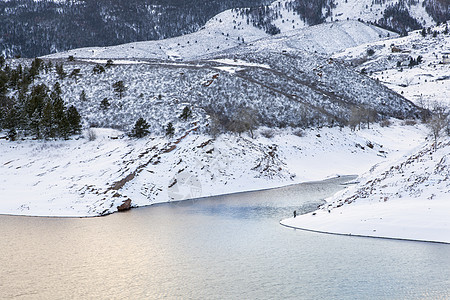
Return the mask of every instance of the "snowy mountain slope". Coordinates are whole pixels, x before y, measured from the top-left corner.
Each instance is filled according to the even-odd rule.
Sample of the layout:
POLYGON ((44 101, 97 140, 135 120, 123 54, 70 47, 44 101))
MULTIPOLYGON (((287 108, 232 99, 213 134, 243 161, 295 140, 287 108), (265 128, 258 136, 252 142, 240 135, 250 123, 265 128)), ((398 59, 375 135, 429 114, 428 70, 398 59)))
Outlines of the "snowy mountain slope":
POLYGON ((266 38, 261 39, 251 43, 254 47, 273 51, 300 50, 311 52, 330 54, 363 44, 398 36, 394 33, 375 26, 356 21, 343 21, 341 22, 331 22, 303 28, 298 30, 292 30, 285 32, 266 38))
POLYGON ((430 144, 411 155, 406 157, 389 167, 375 168, 361 177, 362 183, 337 194, 330 199, 322 208, 312 213, 281 221, 283 225, 317 231, 343 234, 429 241, 450 243, 450 221, 449 217, 450 205, 449 197, 450 185, 450 140, 447 138, 439 143, 438 150, 434 153, 434 147, 430 144))
MULTIPOLYGON (((282 220, 282 225, 316 231, 343 234, 430 241, 450 243, 450 224, 449 220, 450 202, 450 163, 449 159, 450 141, 443 128, 436 152, 432 143, 428 143, 399 160, 375 166, 357 179, 360 183, 328 199, 328 203, 315 212, 292 219, 282 220)), ((382 41, 359 46, 335 55, 336 59, 342 59, 360 70, 364 70, 374 78, 420 105, 432 108, 435 102, 448 106, 450 102, 449 65, 444 62, 450 46, 446 25, 434 28, 424 37, 420 31, 412 32, 406 37, 390 40, 390 46, 382 41), (422 56, 422 62, 417 65, 409 66, 410 59, 422 56), (373 50, 373 54, 368 55, 368 50, 373 50)))
MULTIPOLYGON (((291 51, 284 53, 270 52, 259 45, 241 47, 218 56, 212 56, 208 59, 179 63, 140 62, 121 64, 121 60, 116 60, 116 64, 101 74, 93 74, 92 70, 95 65, 84 61, 66 63, 67 72, 71 73, 73 69, 80 69, 80 76, 74 86, 75 79, 67 78, 62 81, 63 98, 66 102, 76 106, 88 125, 99 127, 109 127, 128 130, 140 116, 150 121, 152 132, 161 133, 168 122, 173 122, 176 128, 185 128, 185 123, 178 118, 185 106, 190 106, 195 114, 193 119, 204 125, 209 116, 216 115, 222 119, 222 126, 227 126, 227 122, 236 118, 243 109, 255 110, 254 116, 260 125, 280 127, 290 126, 297 127, 319 126, 325 124, 346 124, 351 115, 351 110, 357 106, 377 111, 380 116, 390 116, 400 118, 415 118, 425 112, 400 96, 371 79, 327 58, 300 51, 291 51), (123 81, 127 87, 124 97, 120 98, 114 94, 111 84, 118 81, 123 81), (106 98, 112 105, 107 109, 101 109, 100 102, 106 98), (88 100, 82 100, 78 97, 84 90, 88 100)), ((53 73, 43 74, 35 83, 51 84, 57 80, 57 74, 53 73)), ((209 127, 201 126, 200 131, 205 132, 209 127)))
POLYGON ((416 126, 404 126, 398 121, 393 127, 382 128, 375 124, 373 128, 354 132, 347 128, 328 128, 305 130, 301 138, 290 129, 276 130, 273 138, 267 138, 263 135, 264 129, 258 132, 255 140, 245 134, 240 137, 233 134, 224 134, 215 139, 197 132, 195 126, 171 139, 156 136, 140 139, 130 139, 118 131, 106 129, 94 129, 98 139, 90 141, 85 137, 68 141, 36 141, 28 140, 12 142, 0 138, 0 212, 5 214, 55 216, 93 216, 115 212, 123 200, 131 199, 133 207, 163 202, 195 198, 212 195, 268 188, 312 180, 318 180, 339 174, 356 174, 366 171, 374 164, 397 158, 410 149, 419 146, 423 140, 423 129, 416 126), (364 145, 373 144, 372 148, 364 145))
POLYGON ((231 11, 226 11, 211 20, 198 32, 170 39, 155 41, 140 42, 108 47, 99 47, 75 49, 46 56, 44 58, 66 58, 70 56, 77 58, 106 59, 110 58, 121 59, 131 58, 136 59, 169 60, 175 61, 182 60, 194 60, 205 56, 209 56, 264 38, 262 41, 257 41, 261 45, 279 45, 283 49, 287 47, 300 50, 315 51, 322 53, 330 53, 365 43, 376 41, 396 34, 371 25, 355 21, 347 21, 325 24, 294 30, 290 30, 283 34, 271 37, 265 32, 246 23, 231 11))
POLYGON ((358 71, 364 70, 368 75, 417 104, 426 107, 436 101, 449 104, 450 94, 450 65, 448 58, 450 51, 450 36, 446 25, 430 28, 430 32, 423 36, 421 31, 414 31, 405 37, 365 44, 344 51, 333 56, 335 58, 355 66, 358 71), (421 63, 410 66, 411 59, 417 60, 420 55, 421 63), (373 51, 373 55, 368 55, 368 51, 373 51))
POLYGON ((435 25, 435 22, 432 17, 427 11, 423 1, 409 1, 409 4, 405 1, 389 0, 385 1, 359 0, 338 0, 334 2, 336 6, 332 11, 332 16, 329 18, 334 20, 357 19, 361 19, 365 21, 370 21, 374 22, 382 18, 385 11, 389 6, 392 6, 400 2, 403 2, 401 7, 409 12, 410 15, 420 23, 424 27, 435 25))
POLYGON ((270 5, 258 7, 250 9, 240 9, 234 10, 246 19, 248 23, 269 33, 274 34, 288 30, 296 29, 310 25, 315 25, 330 21, 355 20, 360 20, 378 24, 383 27, 401 33, 405 33, 411 30, 418 29, 423 27, 435 25, 439 22, 443 22, 450 19, 450 11, 448 2, 440 0, 410 1, 396 0, 377 1, 367 0, 343 0, 329 1, 325 0, 317 1, 284 0, 274 2, 270 5))

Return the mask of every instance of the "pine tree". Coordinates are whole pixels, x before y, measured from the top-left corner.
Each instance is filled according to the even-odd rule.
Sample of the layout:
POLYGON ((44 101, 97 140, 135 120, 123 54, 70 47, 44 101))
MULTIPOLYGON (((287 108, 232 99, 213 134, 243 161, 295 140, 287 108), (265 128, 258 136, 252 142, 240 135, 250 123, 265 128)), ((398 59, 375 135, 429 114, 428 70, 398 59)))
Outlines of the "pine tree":
POLYGON ((100 64, 96 64, 93 68, 93 73, 96 74, 100 74, 105 72, 105 68, 101 65, 100 64))
POLYGON ((65 110, 65 106, 63 101, 61 97, 57 97, 53 102, 53 111, 54 121, 56 125, 57 131, 58 136, 65 138, 67 138, 69 134, 70 130, 65 110))
POLYGON ((123 94, 126 90, 126 88, 123 82, 124 81, 117 81, 111 86, 113 87, 116 94, 118 94, 120 99, 122 98, 123 94))
POLYGON ((100 108, 103 110, 105 110, 109 108, 110 104, 107 98, 105 98, 101 101, 100 106, 100 108))
POLYGON ((114 65, 114 63, 112 59, 108 59, 106 64, 105 67, 108 68, 114 65))
POLYGON ((81 70, 78 68, 74 69, 73 69, 69 76, 69 78, 75 79, 75 83, 77 83, 78 76, 79 77, 81 77, 81 70))
POLYGON ((81 117, 76 108, 72 105, 67 110, 67 118, 70 130, 68 131, 72 134, 76 134, 81 132, 81 117))
POLYGON ((66 76, 66 74, 64 70, 63 64, 62 63, 60 64, 56 64, 55 68, 56 70, 56 72, 60 80, 63 80, 66 76))
POLYGON ((184 108, 182 113, 179 117, 179 118, 185 121, 186 121, 190 118, 192 117, 192 113, 191 109, 187 106, 185 107, 184 108))
POLYGON ((19 122, 19 116, 18 112, 15 107, 12 107, 12 108, 8 110, 3 121, 3 127, 7 130, 10 141, 14 141, 16 139, 17 133, 16 129, 18 128, 19 122))
POLYGON ((55 124, 53 118, 53 107, 51 101, 47 101, 44 106, 40 120, 40 127, 42 132, 42 136, 45 138, 51 138, 55 137, 55 124))
POLYGON ((169 122, 167 125, 166 130, 166 136, 172 137, 174 135, 175 129, 172 123, 173 122, 169 122))
POLYGON ((5 66, 5 61, 6 61, 3 55, 0 55, 0 69, 3 68, 4 64, 5 66))
POLYGON ((80 94, 80 101, 84 102, 87 101, 87 97, 85 91, 86 90, 82 90, 82 92, 80 94))
POLYGON ((141 117, 136 122, 130 134, 132 137, 141 138, 149 134, 149 129, 148 131, 149 125, 146 121, 146 120, 141 117))
POLYGON ((62 93, 61 87, 59 83, 60 82, 56 82, 50 95, 50 97, 53 101, 60 97, 61 97, 62 93))

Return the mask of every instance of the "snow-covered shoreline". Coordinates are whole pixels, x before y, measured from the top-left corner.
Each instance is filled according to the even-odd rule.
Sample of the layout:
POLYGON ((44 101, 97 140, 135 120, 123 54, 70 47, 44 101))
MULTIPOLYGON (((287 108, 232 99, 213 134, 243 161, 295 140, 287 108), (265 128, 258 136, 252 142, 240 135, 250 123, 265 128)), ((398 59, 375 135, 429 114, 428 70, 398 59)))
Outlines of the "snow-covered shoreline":
POLYGON ((39 141, 27 140, 15 142, 0 140, 0 148, 2 155, 0 159, 0 214, 40 216, 69 216, 73 217, 94 216, 112 213, 123 200, 132 199, 132 206, 143 206, 158 203, 278 187, 304 182, 321 180, 341 174, 362 174, 376 164, 383 164, 404 154, 421 145, 424 139, 423 128, 416 126, 403 126, 400 121, 391 127, 382 129, 378 124, 372 128, 354 132, 347 128, 326 128, 305 130, 301 138, 289 130, 275 130, 272 138, 266 138, 260 133, 258 138, 241 137, 231 134, 223 135, 215 139, 203 134, 190 133, 181 140, 170 141, 160 136, 136 140, 123 136, 121 132, 105 129, 95 129, 98 139, 90 141, 82 137, 68 141, 39 141))
POLYGON ((400 160, 392 166, 369 171, 360 177, 361 183, 340 192, 328 199, 326 204, 318 210, 295 218, 284 219, 280 222, 283 226, 311 231, 334 234, 432 242, 443 243, 450 243, 450 221, 449 217, 450 205, 448 194, 450 185, 449 178, 449 152, 450 141, 448 138, 439 144, 439 148, 435 152, 432 145, 428 145, 411 155, 400 160))

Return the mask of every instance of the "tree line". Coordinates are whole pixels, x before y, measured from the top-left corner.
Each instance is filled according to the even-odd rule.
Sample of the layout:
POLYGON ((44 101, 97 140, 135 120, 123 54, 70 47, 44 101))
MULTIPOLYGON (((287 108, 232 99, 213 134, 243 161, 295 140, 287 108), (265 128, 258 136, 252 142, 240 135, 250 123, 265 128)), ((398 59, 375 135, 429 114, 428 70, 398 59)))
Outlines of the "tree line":
POLYGON ((59 1, 9 0, 11 1, 0 1, 0 55, 2 51, 8 57, 35 57, 76 48, 91 46, 108 46, 138 41, 157 40, 182 35, 196 31, 215 15, 226 9, 254 6, 269 3, 269 0, 187 0, 183 1, 167 0, 129 0, 125 1, 107 0, 59 1))
POLYGON ((44 84, 33 84, 35 80, 41 72, 46 72, 55 71, 50 61, 47 65, 41 59, 35 59, 29 67, 19 64, 14 68, 10 67, 2 56, 0 56, 0 129, 6 130, 9 139, 14 140, 19 136, 31 136, 37 139, 41 139, 62 138, 66 139, 71 135, 81 132, 81 117, 77 110, 74 106, 66 106, 61 96, 62 92, 60 83, 56 82, 51 88, 44 84))

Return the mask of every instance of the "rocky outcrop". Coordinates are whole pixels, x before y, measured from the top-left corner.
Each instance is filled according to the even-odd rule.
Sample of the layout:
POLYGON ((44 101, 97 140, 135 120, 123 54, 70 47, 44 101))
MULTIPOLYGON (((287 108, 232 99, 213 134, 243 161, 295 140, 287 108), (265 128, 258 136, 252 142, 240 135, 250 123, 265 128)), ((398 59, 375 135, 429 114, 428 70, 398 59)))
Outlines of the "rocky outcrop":
POLYGON ((131 199, 126 199, 128 200, 124 200, 122 204, 119 206, 117 206, 117 210, 120 212, 121 211, 125 211, 130 210, 131 206, 131 199))

